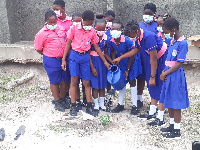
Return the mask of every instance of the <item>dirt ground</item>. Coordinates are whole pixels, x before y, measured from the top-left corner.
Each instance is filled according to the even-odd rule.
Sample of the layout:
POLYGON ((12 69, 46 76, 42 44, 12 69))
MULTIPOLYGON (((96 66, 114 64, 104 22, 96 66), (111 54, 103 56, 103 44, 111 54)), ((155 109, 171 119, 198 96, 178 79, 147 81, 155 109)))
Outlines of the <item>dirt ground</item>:
MULTIPOLYGON (((200 71, 198 66, 184 65, 188 86, 189 97, 190 101, 190 108, 182 111, 181 131, 182 135, 181 139, 166 139, 162 137, 159 128, 147 126, 148 121, 139 119, 135 116, 130 115, 131 105, 130 89, 127 89, 126 97, 124 102, 126 110, 118 114, 114 114, 105 112, 100 112, 99 116, 93 120, 84 121, 80 112, 79 112, 77 117, 71 117, 69 114, 69 110, 63 113, 56 111, 51 103, 52 97, 49 87, 49 83, 46 73, 41 64, 29 64, 5 63, 0 65, 0 81, 3 86, 10 80, 18 78, 28 72, 32 72, 36 75, 31 80, 11 90, 7 90, 0 88, 0 128, 4 128, 6 133, 5 140, 0 142, 0 150, 47 150, 59 149, 72 150, 88 150, 92 149, 99 150, 105 150, 109 149, 120 150, 138 149, 143 150, 181 150, 185 149, 190 150, 193 141, 200 141, 200 71), (20 125, 25 125, 26 129, 24 135, 20 136, 18 140, 14 140, 15 134, 20 125), (101 121, 100 116, 109 114, 111 122, 104 126, 99 122, 101 121)), ((150 101, 148 91, 145 87, 144 96, 144 107, 141 111, 142 114, 148 110, 148 105, 150 101)), ((165 117, 166 127, 170 121, 168 115, 166 112, 165 117)), ((117 93, 114 99, 114 108, 117 104, 117 93)))

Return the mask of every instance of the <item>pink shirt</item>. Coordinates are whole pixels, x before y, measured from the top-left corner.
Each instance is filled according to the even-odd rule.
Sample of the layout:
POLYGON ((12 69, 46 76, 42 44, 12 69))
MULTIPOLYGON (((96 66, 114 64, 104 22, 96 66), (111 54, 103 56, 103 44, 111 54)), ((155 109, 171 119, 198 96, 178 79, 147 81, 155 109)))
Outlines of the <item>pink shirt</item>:
POLYGON ((51 57, 63 57, 64 52, 66 43, 66 33, 64 27, 58 25, 56 29, 56 31, 49 30, 46 26, 46 25, 36 34, 34 42, 34 46, 36 50, 43 50, 43 54, 46 56, 51 57))
POLYGON ((65 20, 60 20, 62 19, 57 18, 57 24, 63 26, 67 32, 69 30, 71 25, 73 25, 72 20, 71 22, 72 18, 66 15, 66 16, 65 20))
POLYGON ((90 28, 92 29, 90 30, 85 31, 82 27, 82 25, 78 25, 76 26, 70 27, 72 28, 68 31, 67 38, 72 40, 72 44, 71 45, 73 50, 80 52, 84 52, 90 50, 91 46, 91 44, 97 44, 99 41, 97 34, 94 28, 90 28))

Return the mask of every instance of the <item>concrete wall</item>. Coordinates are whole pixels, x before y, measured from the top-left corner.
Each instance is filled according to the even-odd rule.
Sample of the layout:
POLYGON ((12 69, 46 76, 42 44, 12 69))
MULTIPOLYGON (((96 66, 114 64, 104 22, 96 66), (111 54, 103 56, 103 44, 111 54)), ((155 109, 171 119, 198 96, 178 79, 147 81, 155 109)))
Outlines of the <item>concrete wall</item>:
POLYGON ((157 8, 157 15, 159 14, 163 14, 168 13, 173 17, 177 18, 180 24, 180 31, 187 37, 191 36, 192 35, 200 34, 200 20, 199 22, 200 14, 200 0, 150 0, 152 1, 146 0, 114 0, 114 11, 116 12, 117 16, 120 20, 124 22, 124 25, 129 21, 134 18, 135 19, 139 22, 140 21, 142 21, 143 9, 145 4, 149 2, 152 2, 156 4, 157 8))
MULTIPOLYGON (((14 43, 20 41, 33 41, 36 33, 43 27, 44 21, 44 12, 49 9, 52 9, 52 4, 54 0, 48 0, 44 1, 38 0, 0 0, 0 10, 1 14, 0 19, 0 43, 14 43)), ((125 24, 131 19, 135 18, 139 21, 142 21, 143 7, 149 0, 93 0, 95 1, 87 0, 64 0, 66 3, 66 13, 71 16, 73 12, 78 11, 82 12, 88 8, 96 13, 105 13, 109 9, 114 9, 117 15, 117 18, 121 19, 125 24)), ((150 1, 157 5, 157 14, 162 14, 166 12, 177 18, 180 22, 180 29, 185 36, 187 37, 198 34, 200 33, 199 23, 200 13, 200 0, 154 0, 150 1)))

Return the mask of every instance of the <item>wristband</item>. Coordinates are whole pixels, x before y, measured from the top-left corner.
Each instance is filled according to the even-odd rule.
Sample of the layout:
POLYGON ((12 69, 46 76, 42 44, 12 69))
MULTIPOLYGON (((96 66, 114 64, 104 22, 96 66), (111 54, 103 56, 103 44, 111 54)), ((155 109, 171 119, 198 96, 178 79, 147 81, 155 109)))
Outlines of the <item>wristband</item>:
POLYGON ((151 78, 155 78, 155 76, 150 75, 151 78))
POLYGON ((130 69, 125 70, 128 71, 130 71, 130 69))

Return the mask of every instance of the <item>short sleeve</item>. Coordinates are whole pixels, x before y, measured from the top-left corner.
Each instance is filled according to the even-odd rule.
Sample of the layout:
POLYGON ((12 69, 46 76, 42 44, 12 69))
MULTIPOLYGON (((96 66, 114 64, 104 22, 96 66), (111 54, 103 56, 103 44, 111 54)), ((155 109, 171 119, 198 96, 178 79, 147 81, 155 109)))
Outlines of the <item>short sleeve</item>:
POLYGON ((95 30, 92 30, 93 34, 92 35, 91 44, 97 44, 99 41, 99 39, 95 30))
POLYGON ((145 42, 145 47, 148 52, 152 51, 153 50, 157 49, 158 45, 156 40, 156 36, 152 31, 151 33, 153 34, 150 34, 146 37, 145 42))
POLYGON ((73 40, 74 39, 75 29, 76 26, 72 26, 67 32, 67 39, 73 40))
POLYGON ((130 51, 133 49, 134 49, 135 45, 134 47, 133 41, 130 41, 132 40, 128 37, 125 37, 125 40, 126 48, 129 52, 130 51))
POLYGON ((112 38, 108 37, 107 44, 107 48, 110 49, 112 48, 112 42, 110 41, 111 39, 112 38))
POLYGON ((179 62, 183 62, 184 64, 186 57, 186 55, 188 51, 188 45, 186 40, 185 40, 181 41, 181 42, 179 46, 177 51, 178 51, 177 57, 177 61, 179 62))
POLYGON ((44 35, 42 31, 41 31, 37 33, 35 37, 34 44, 34 48, 37 50, 43 50, 45 39, 44 40, 44 35))

